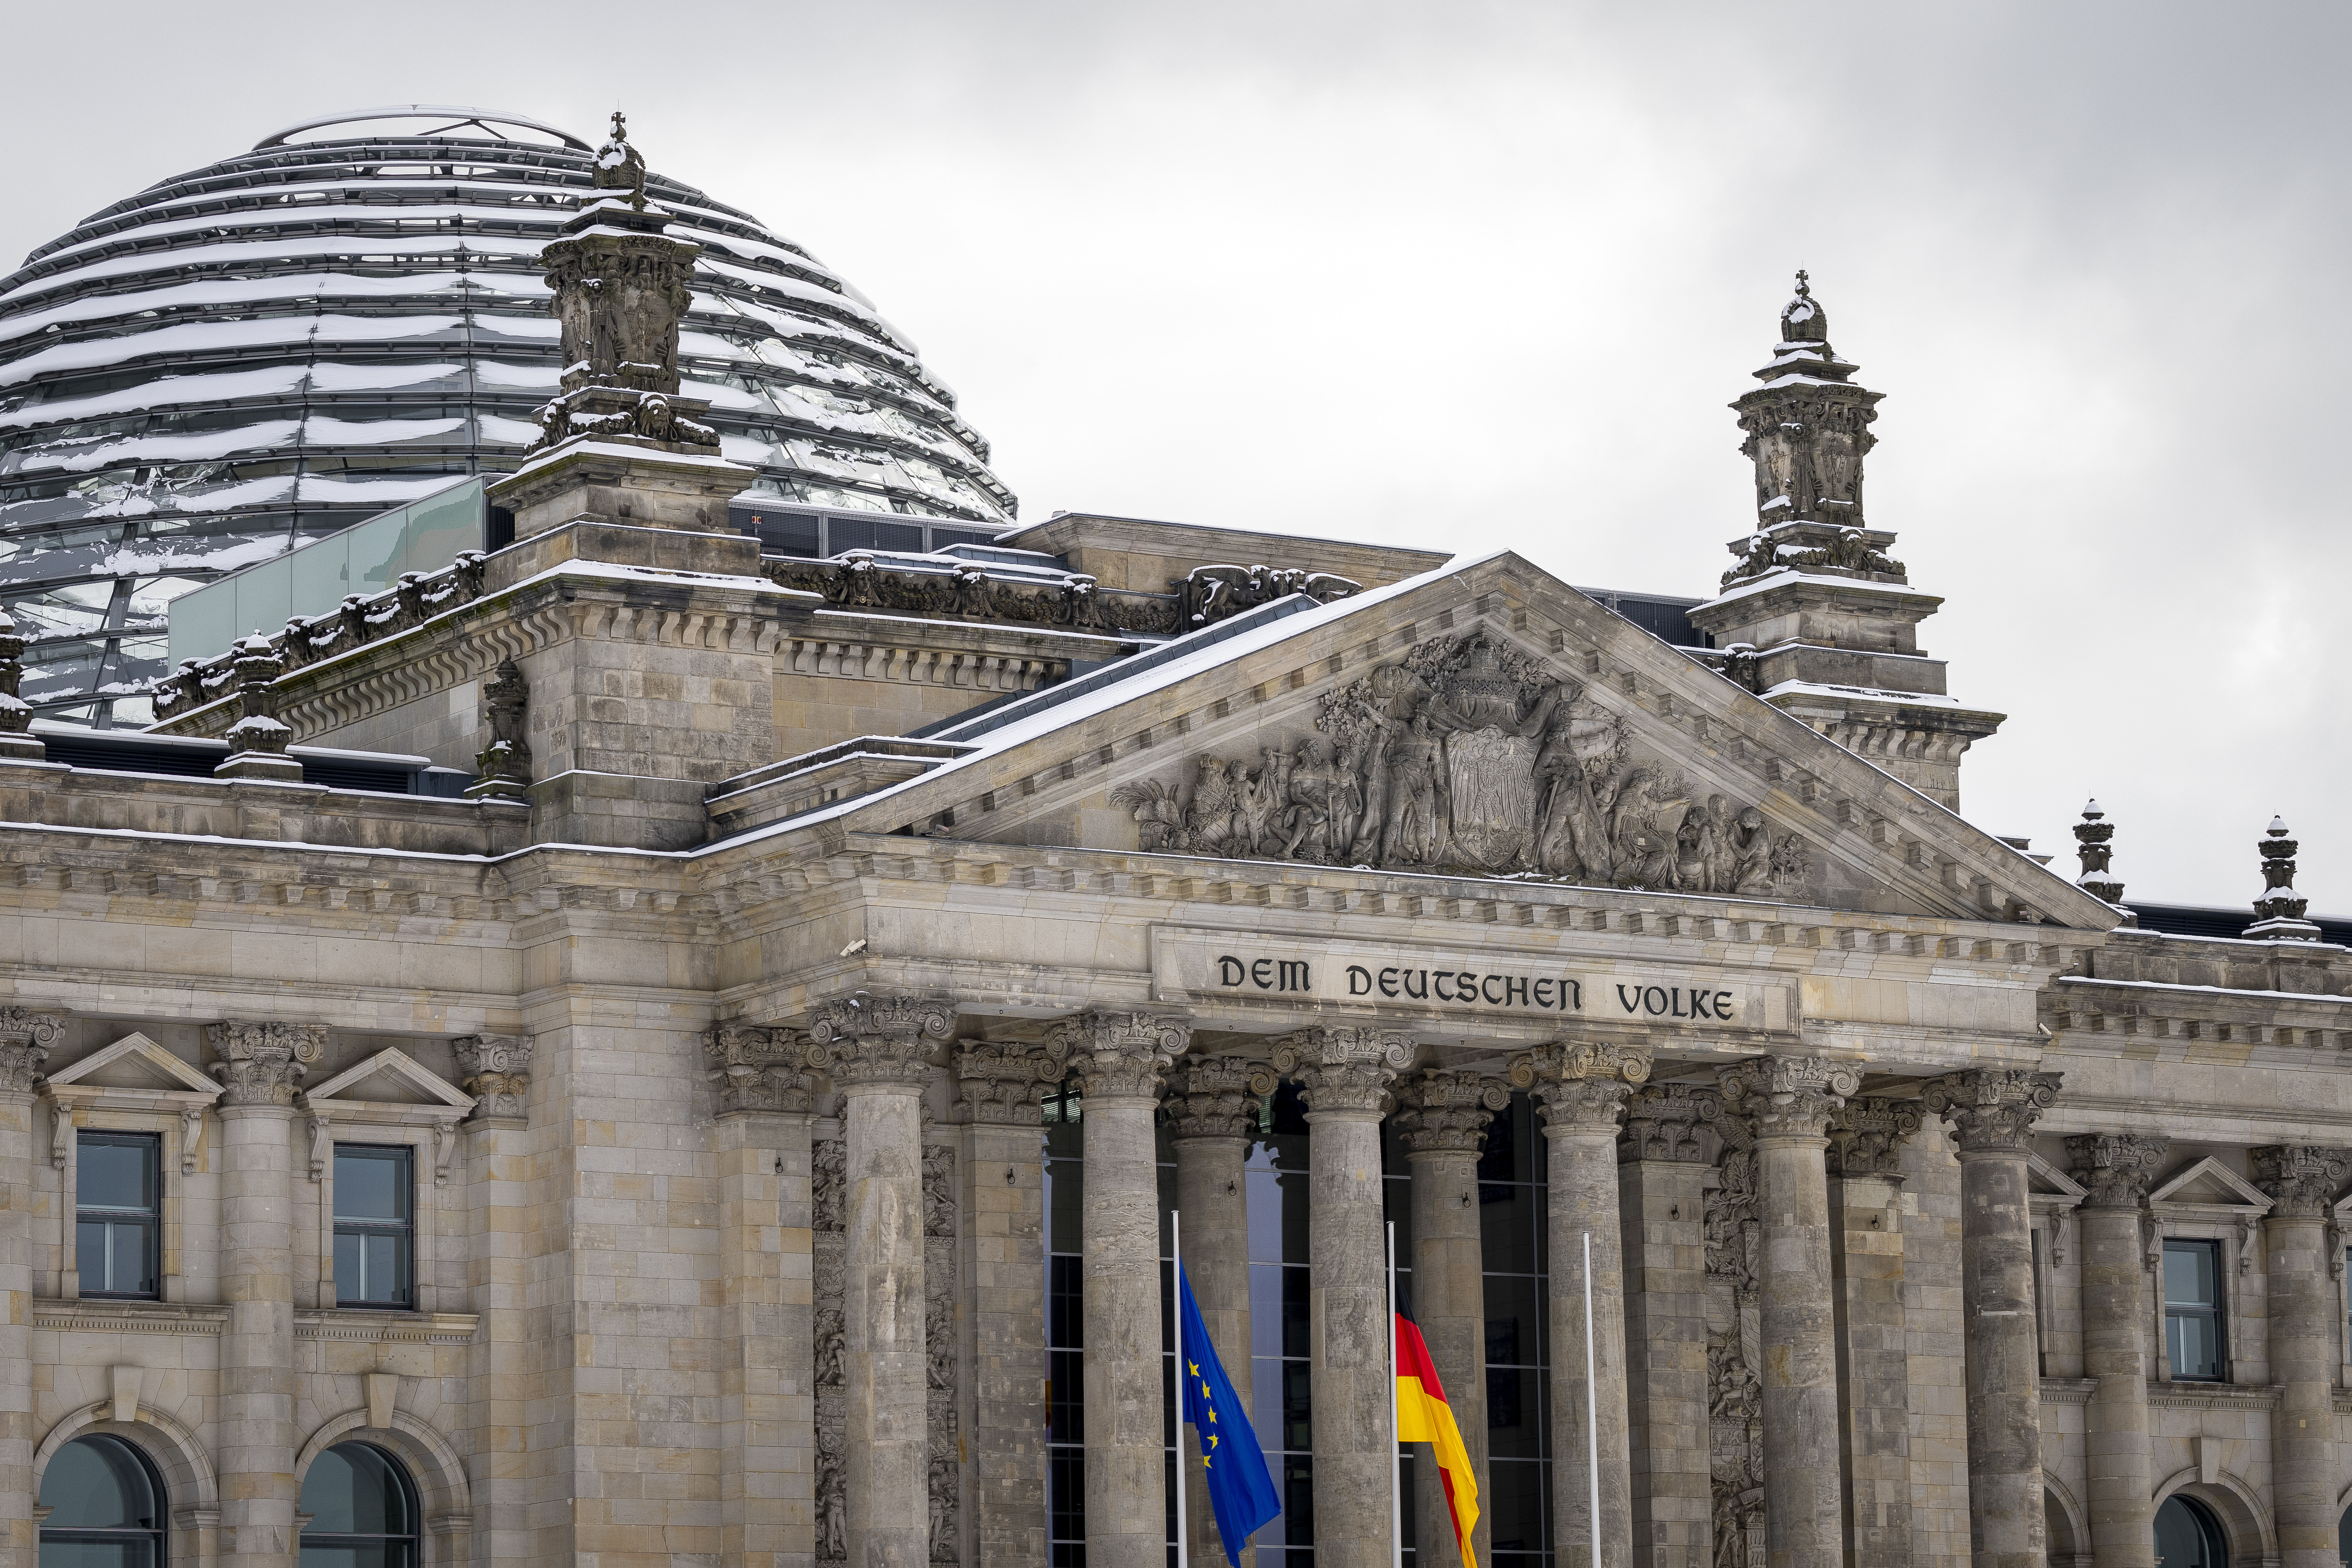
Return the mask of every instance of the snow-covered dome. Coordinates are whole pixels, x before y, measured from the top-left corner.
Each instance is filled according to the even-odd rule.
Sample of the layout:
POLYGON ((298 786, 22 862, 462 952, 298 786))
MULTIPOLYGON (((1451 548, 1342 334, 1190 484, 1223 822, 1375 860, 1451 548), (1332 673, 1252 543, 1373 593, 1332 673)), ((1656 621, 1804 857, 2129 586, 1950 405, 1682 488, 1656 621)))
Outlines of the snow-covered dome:
MULTIPOLYGON (((163 672, 164 604, 199 583, 448 484, 452 476, 509 470, 537 432, 533 414, 557 386, 559 331, 534 258, 591 189, 591 144, 526 118, 475 110, 410 106, 331 117, 274 133, 246 153, 163 182, 96 214, 0 279, 0 598, 29 639, 25 696, 58 716, 84 712, 163 672)), ((759 469, 759 489, 831 508, 908 512, 1010 525, 1015 499, 987 468, 988 444, 956 416, 954 396, 866 299, 795 244, 693 187, 655 174, 647 195, 677 216, 670 232, 703 245, 679 358, 688 395, 709 399, 726 456, 759 469)), ((144 721, 143 703, 124 701, 114 721, 144 721)))

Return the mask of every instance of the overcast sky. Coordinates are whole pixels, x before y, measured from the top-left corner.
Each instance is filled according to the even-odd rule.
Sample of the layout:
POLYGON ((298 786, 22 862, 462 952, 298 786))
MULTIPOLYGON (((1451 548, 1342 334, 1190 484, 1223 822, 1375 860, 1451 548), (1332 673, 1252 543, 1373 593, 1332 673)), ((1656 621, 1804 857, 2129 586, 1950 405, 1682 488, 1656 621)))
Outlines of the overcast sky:
POLYGON ((394 101, 472 102, 595 132, 618 102, 654 166, 753 212, 857 283, 954 387, 1031 520, 1065 508, 1522 554, 1577 584, 1708 594, 1753 512, 1729 402, 1766 357, 1794 267, 1810 268, 1838 349, 1885 398, 1871 467, 1871 520, 1945 609, 1921 629, 1962 700, 2011 716, 1963 766, 1964 814, 2073 863, 2067 826, 2094 793, 2119 825, 2116 867, 2133 898, 2243 905, 2261 886, 2253 844, 2274 812, 2297 829, 2315 910, 2352 912, 2346 500, 2348 10, 2341 5, 1893 5, 1005 4, 602 5, 145 6, 14 8, 8 28, 18 62, 105 56, 105 68, 11 73, 15 156, 0 247, 9 261, 107 203, 314 114, 394 101))

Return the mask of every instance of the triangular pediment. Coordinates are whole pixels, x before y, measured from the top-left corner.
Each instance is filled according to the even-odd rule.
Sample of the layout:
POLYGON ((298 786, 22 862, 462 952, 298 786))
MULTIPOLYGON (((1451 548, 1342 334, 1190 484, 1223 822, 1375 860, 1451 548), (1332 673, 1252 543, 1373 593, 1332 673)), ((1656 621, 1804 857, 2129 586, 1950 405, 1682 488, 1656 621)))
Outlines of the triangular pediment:
POLYGON ((141 1093, 195 1094, 214 1099, 221 1092, 220 1085, 147 1037, 136 1032, 46 1078, 51 1089, 113 1090, 141 1093))
POLYGON ((397 1048, 390 1047, 307 1091, 303 1100, 314 1110, 356 1105, 438 1108, 462 1111, 471 1110, 475 1100, 397 1048))
POLYGON ((991 841, 1528 879, 1967 920, 2044 920, 2079 929, 2111 930, 2115 911, 1897 780, 1514 554, 1507 553, 1159 652, 1129 677, 1114 665, 1079 690, 1042 692, 934 733, 979 747, 920 778, 819 816, 832 831, 906 832, 991 841))
POLYGON ((2271 1199, 2213 1156, 2204 1156, 2191 1163, 2151 1191, 2147 1199, 2151 1207, 2248 1210, 2265 1214, 2273 1205, 2271 1199))

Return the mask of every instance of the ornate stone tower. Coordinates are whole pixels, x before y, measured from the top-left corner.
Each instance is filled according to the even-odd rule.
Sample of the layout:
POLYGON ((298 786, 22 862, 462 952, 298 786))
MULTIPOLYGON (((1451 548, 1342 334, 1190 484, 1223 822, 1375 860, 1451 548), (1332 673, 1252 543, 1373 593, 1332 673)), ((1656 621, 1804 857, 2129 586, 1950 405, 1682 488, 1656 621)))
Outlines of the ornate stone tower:
POLYGON ((1972 742, 1995 732, 2004 715, 1965 708, 1946 692, 1945 665, 1919 649, 1915 631, 1942 601, 1910 586, 1903 564, 1886 554, 1895 537, 1864 521, 1864 460, 1876 441, 1869 430, 1883 394, 1862 387, 1828 342, 1826 312, 1800 271, 1794 296, 1780 313, 1781 340, 1756 377, 1762 384, 1733 402, 1755 473, 1757 528, 1728 546, 1738 561, 1723 577, 1720 596, 1688 612, 1692 623, 1710 635, 1728 673, 1817 731, 1956 811, 1959 760, 1972 742))

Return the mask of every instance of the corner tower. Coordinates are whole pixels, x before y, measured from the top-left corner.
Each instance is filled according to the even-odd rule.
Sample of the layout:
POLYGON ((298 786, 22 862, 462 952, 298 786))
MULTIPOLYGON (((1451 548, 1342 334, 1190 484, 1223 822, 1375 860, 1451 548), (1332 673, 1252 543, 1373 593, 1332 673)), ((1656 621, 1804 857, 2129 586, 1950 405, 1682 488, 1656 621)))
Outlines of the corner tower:
POLYGON ((1909 585, 1904 565, 1887 553, 1895 535, 1864 521, 1864 468, 1881 393, 1861 386, 1828 342, 1826 313, 1800 270, 1794 296, 1780 313, 1780 342, 1756 377, 1762 384, 1734 401, 1756 480, 1757 529, 1727 547, 1739 560, 1724 576, 1719 596, 1687 612, 1691 623, 1710 635, 1728 674, 1806 724, 1956 812, 1960 757, 1973 742, 1996 731, 2004 715, 1966 708, 1946 692, 1946 665, 1918 648, 1916 629, 1943 601, 1909 585))

